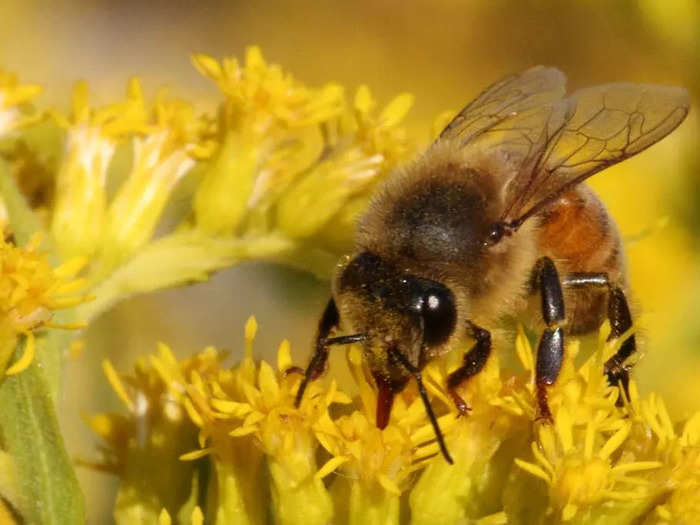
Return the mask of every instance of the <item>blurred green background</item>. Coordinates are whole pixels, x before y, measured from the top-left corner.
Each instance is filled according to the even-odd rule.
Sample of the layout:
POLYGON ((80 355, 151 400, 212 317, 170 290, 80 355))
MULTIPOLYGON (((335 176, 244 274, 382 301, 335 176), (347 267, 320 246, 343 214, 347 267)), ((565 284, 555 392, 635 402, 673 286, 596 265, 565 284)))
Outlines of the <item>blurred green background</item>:
MULTIPOLYGON (((698 232, 700 228, 700 162, 697 108, 700 90, 700 4, 695 0, 589 1, 446 1, 264 2, 88 1, 63 2, 4 0, 0 5, 3 35, 0 45, 0 66, 18 73, 23 81, 47 86, 40 104, 67 105, 74 81, 87 78, 97 103, 121 97, 128 76, 141 75, 148 93, 164 84, 202 109, 212 110, 220 97, 214 86, 198 75, 189 62, 189 52, 241 57, 246 44, 260 44, 265 56, 312 86, 335 80, 351 89, 365 82, 383 103, 402 90, 414 93, 417 101, 406 126, 419 141, 427 142, 435 115, 446 109, 457 110, 481 89, 501 76, 539 63, 557 66, 568 75, 571 88, 619 80, 683 85, 691 91, 694 110, 678 132, 652 149, 592 180, 627 238, 648 232, 627 247, 635 304, 643 314, 644 357, 635 372, 643 390, 661 391, 677 418, 700 406, 700 273, 698 232), (656 227, 663 218, 669 218, 666 227, 656 227)), ((217 274, 210 282, 128 300, 101 318, 87 332, 85 355, 68 363, 61 418, 72 455, 93 458, 95 443, 80 415, 119 407, 100 371, 100 362, 108 356, 120 371, 130 367, 135 356, 154 351, 156 341, 166 341, 181 355, 210 344, 239 351, 245 319, 255 313, 261 326, 256 347, 260 356, 272 356, 282 338, 290 338, 296 360, 306 362, 317 317, 329 295, 329 285, 301 272, 269 265, 249 264, 217 274)), ((80 468, 91 523, 107 522, 117 480, 80 468)))

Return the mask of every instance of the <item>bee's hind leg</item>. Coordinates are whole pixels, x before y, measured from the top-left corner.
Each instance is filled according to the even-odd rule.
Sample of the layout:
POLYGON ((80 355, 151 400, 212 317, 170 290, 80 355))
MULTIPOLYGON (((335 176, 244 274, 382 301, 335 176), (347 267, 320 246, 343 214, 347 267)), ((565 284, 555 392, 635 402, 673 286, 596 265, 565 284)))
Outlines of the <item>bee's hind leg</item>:
POLYGON ((538 418, 552 423, 552 415, 547 400, 547 387, 552 385, 557 378, 563 362, 564 344, 564 332, 562 326, 565 319, 565 310, 562 289, 557 270, 552 260, 546 256, 537 261, 535 269, 535 283, 541 293, 542 304, 541 302, 542 315, 546 325, 538 346, 536 366, 536 385, 538 408, 538 418))
POLYGON ((464 355, 463 363, 461 367, 451 373, 448 377, 447 383, 448 391, 460 415, 465 415, 469 407, 459 394, 456 392, 456 388, 468 379, 479 372, 485 365, 491 352, 491 336, 488 331, 468 321, 469 327, 476 342, 472 348, 464 355))
MULTIPOLYGON (((577 288, 589 287, 608 288, 608 317, 611 327, 611 331, 607 339, 609 341, 623 336, 633 325, 632 318, 626 297, 622 289, 612 284, 606 273, 573 273, 563 278, 562 283, 565 287, 577 288)), ((624 340, 615 354, 607 360, 604 366, 609 385, 619 386, 626 397, 629 399, 628 389, 629 385, 629 365, 624 365, 625 360, 636 351, 636 340, 633 333, 624 340)), ((618 405, 622 404, 622 397, 618 401, 618 405)))

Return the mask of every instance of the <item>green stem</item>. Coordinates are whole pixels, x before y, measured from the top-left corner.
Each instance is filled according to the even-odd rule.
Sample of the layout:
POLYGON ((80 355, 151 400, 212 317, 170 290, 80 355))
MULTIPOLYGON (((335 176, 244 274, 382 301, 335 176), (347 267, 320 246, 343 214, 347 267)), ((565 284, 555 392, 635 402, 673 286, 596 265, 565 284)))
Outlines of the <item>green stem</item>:
POLYGON ((250 239, 246 238, 214 238, 197 229, 178 231, 152 242, 139 251, 136 255, 104 280, 95 284, 90 293, 96 298, 78 307, 78 320, 89 321, 108 309, 119 300, 134 295, 208 279, 211 274, 217 270, 232 266, 246 260, 272 258, 279 254, 290 250, 293 245, 292 241, 275 234, 250 239))

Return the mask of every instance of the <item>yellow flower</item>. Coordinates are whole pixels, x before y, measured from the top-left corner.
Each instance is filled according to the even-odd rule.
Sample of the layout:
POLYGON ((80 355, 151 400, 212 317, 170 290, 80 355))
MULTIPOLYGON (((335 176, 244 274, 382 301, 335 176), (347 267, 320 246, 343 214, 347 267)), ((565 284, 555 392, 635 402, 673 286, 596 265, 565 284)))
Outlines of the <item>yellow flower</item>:
MULTIPOLYGON (((133 138, 133 157, 130 171, 107 210, 105 230, 101 241, 104 272, 108 272, 127 259, 150 239, 158 221, 175 185, 196 164, 192 156, 198 148, 203 122, 195 118, 192 105, 181 100, 168 98, 166 90, 159 90, 148 123, 148 133, 133 138)), ((140 91, 140 84, 134 79, 131 89, 140 91)))
POLYGON ((629 410, 635 436, 630 447, 636 454, 658 462, 660 466, 653 479, 659 493, 665 497, 664 503, 658 505, 644 523, 692 523, 700 514, 700 412, 696 413, 681 426, 673 425, 663 400, 652 393, 644 399, 640 399, 637 388, 630 390, 630 401, 629 410), (644 435, 652 435, 654 439, 641 440, 644 435))
POLYGON ((36 120, 36 115, 31 116, 22 112, 22 106, 26 104, 40 94, 42 90, 42 86, 30 84, 24 85, 19 85, 16 75, 0 70, 0 137, 4 136, 20 127, 36 120))
POLYGON ((204 55, 193 55, 193 63, 202 74, 215 82, 226 97, 219 110, 219 119, 212 132, 221 145, 204 176, 195 198, 194 209, 198 226, 215 233, 236 233, 251 203, 256 202, 265 189, 277 186, 273 181, 284 181, 284 186, 310 162, 314 154, 307 150, 305 143, 312 137, 317 153, 321 146, 318 129, 319 125, 340 115, 344 108, 343 90, 339 85, 329 84, 318 90, 309 89, 275 65, 266 63, 258 47, 248 47, 245 64, 241 66, 236 59, 227 58, 220 63, 211 57, 204 55), (279 173, 280 160, 284 162, 286 169, 279 173), (296 159, 300 155, 304 160, 296 159))
POLYGON ((405 93, 397 96, 375 117, 374 110, 376 104, 367 86, 361 86, 356 93, 353 105, 335 125, 329 125, 326 131, 326 144, 323 156, 280 200, 277 217, 280 226, 291 238, 306 238, 318 233, 323 240, 337 246, 348 245, 354 232, 354 223, 360 210, 356 207, 345 205, 352 199, 361 199, 361 206, 366 205, 371 189, 394 168, 400 159, 405 159, 410 148, 403 128, 399 126, 413 104, 413 96, 405 93), (342 214, 349 209, 351 214, 342 214))
MULTIPOLYGON (((376 427, 375 420, 377 397, 371 375, 359 348, 353 346, 348 352, 348 362, 354 379, 359 389, 360 409, 332 420, 325 420, 324 432, 319 434, 320 443, 333 456, 316 475, 325 477, 333 471, 337 472, 330 486, 335 502, 342 502, 341 512, 352 516, 352 523, 373 522, 384 519, 394 523, 399 519, 402 493, 411 486, 413 474, 426 466, 440 451, 434 437, 434 430, 426 419, 424 405, 414 388, 409 387, 395 398, 389 424, 382 431, 376 427)), ((449 434, 455 422, 454 414, 446 414, 438 419, 443 432, 449 434)))
MULTIPOLYGON (((536 429, 535 440, 530 444, 533 461, 515 460, 517 466, 547 483, 549 490, 547 511, 563 522, 589 523, 604 516, 613 521, 624 522, 644 516, 661 490, 658 483, 653 483, 655 470, 663 466, 661 462, 635 452, 641 441, 649 442, 640 435, 632 433, 633 424, 628 415, 628 407, 620 407, 617 403, 619 389, 609 387, 601 371, 605 361, 617 348, 619 341, 606 344, 602 343, 586 363, 577 369, 572 364, 579 350, 579 342, 574 340, 566 347, 566 361, 550 401, 555 425, 539 424, 536 429)), ((630 391, 636 392, 636 384, 631 380, 630 391)))
POLYGON ((164 508, 172 515, 189 516, 196 505, 199 484, 205 481, 198 465, 193 463, 180 461, 179 456, 196 445, 196 430, 189 420, 182 404, 185 387, 185 377, 195 373, 201 374, 218 367, 225 356, 212 349, 207 349, 189 359, 177 361, 168 346, 161 344, 156 355, 147 360, 139 360, 131 374, 120 376, 109 361, 103 362, 103 369, 110 384, 127 408, 129 414, 98 414, 89 420, 90 427, 104 442, 101 461, 90 465, 98 469, 118 474, 122 480, 114 511, 115 520, 119 523, 149 522, 154 524, 164 508))
POLYGON ((192 57, 193 63, 200 73, 215 82, 226 97, 226 103, 222 109, 229 126, 238 127, 250 127, 252 132, 258 135, 264 135, 272 132, 276 128, 299 127, 313 125, 339 115, 343 108, 342 88, 335 84, 328 84, 319 90, 312 90, 295 80, 290 74, 283 72, 279 65, 266 63, 259 48, 255 45, 246 49, 245 65, 241 65, 235 58, 226 58, 219 62, 207 55, 197 54, 192 57))
POLYGON ((40 250, 41 238, 37 233, 25 246, 18 247, 0 237, 0 369, 9 375, 19 373, 32 363, 34 352, 34 332, 43 327, 61 327, 50 323, 54 310, 72 307, 88 299, 84 296, 75 294, 84 286, 84 279, 74 279, 87 262, 79 257, 56 268, 51 268, 45 254, 40 250), (24 353, 11 367, 4 370, 20 335, 24 335, 26 339, 24 353))
MULTIPOLYGON (((402 523, 407 515, 414 524, 443 523, 671 523, 687 521, 697 508, 700 413, 676 430, 658 397, 640 400, 634 381, 630 383, 630 399, 618 406, 618 390, 607 385, 602 365, 620 342, 605 343, 605 329, 591 356, 580 367, 575 364, 580 345, 576 339, 569 342, 564 366, 549 396, 555 424, 535 423, 534 355, 522 328, 514 345, 524 371, 506 372, 495 357, 459 391, 472 407, 468 417, 458 417, 445 388, 447 375, 459 364, 461 352, 455 351, 425 367, 423 377, 454 464, 444 461, 417 391, 412 384, 396 396, 389 423, 383 431, 375 427, 376 390, 359 348, 349 347, 348 363, 358 389, 355 401, 338 391, 334 380, 311 381, 300 408, 293 405, 300 378, 292 369, 289 343, 279 345, 277 368, 253 360, 252 346, 257 327, 253 317, 246 324, 244 360, 231 368, 222 367, 222 354, 211 348, 179 362, 163 344, 148 363, 137 365, 139 380, 128 378, 126 387, 107 366, 109 379, 132 413, 128 418, 106 417, 112 424, 93 425, 109 444, 123 482, 117 507, 125 510, 123 491, 131 487, 129 502, 162 514, 161 508, 134 490, 133 474, 126 474, 123 467, 136 459, 142 467, 150 462, 172 465, 176 446, 184 463, 207 460, 212 468, 205 500, 196 497, 173 507, 184 522, 197 504, 210 523, 259 523, 270 512, 278 523, 402 523), (158 435, 161 449, 142 448, 140 453, 124 443, 153 442, 156 427, 137 424, 157 399, 168 399, 181 426, 158 435), (128 392, 139 384, 143 401, 128 392), (166 439, 180 440, 164 447, 166 439)), ((148 478, 150 494, 164 490, 157 479, 148 478)), ((126 513, 118 521, 128 522, 126 513)))
POLYGON ((329 405, 336 403, 347 403, 351 400, 339 392, 333 383, 327 391, 318 383, 310 385, 306 398, 299 408, 294 407, 294 399, 299 383, 298 376, 285 374, 291 363, 289 343, 283 341, 278 353, 278 372, 265 362, 256 367, 252 355, 252 343, 257 327, 252 317, 246 325, 246 356, 237 367, 207 376, 193 375, 187 389, 189 399, 185 403, 191 418, 200 429, 200 445, 206 448, 184 456, 190 460, 210 453, 217 473, 218 499, 216 517, 217 523, 226 523, 238 512, 243 511, 254 519, 264 508, 264 499, 258 493, 257 502, 251 493, 250 477, 255 475, 255 465, 265 457, 272 482, 270 488, 271 502, 280 523, 326 523, 332 515, 332 504, 320 476, 315 476, 317 471, 315 455, 318 444, 316 435, 326 427, 329 405), (247 462, 248 468, 241 468, 247 462))
POLYGON ((56 112, 52 113, 55 119, 67 132, 65 153, 56 177, 56 193, 51 226, 52 233, 62 256, 69 257, 79 255, 90 256, 96 251, 100 243, 106 219, 106 194, 107 170, 119 141, 130 133, 146 130, 146 111, 138 82, 134 80, 129 84, 125 101, 97 109, 90 109, 88 102, 88 89, 86 84, 81 82, 76 85, 73 96, 73 112, 71 120, 56 112))
POLYGON ((309 89, 276 66, 265 63, 258 48, 252 47, 247 50, 245 65, 241 65, 234 59, 224 59, 221 63, 205 55, 197 55, 192 59, 199 71, 216 82, 226 97, 220 108, 219 120, 212 124, 211 135, 218 138, 220 144, 204 171, 194 202, 195 222, 198 227, 215 234, 245 236, 262 234, 278 230, 293 240, 304 241, 319 233, 323 243, 332 244, 340 250, 349 243, 350 217, 344 211, 350 208, 353 218, 367 201, 370 189, 404 156, 409 148, 405 132, 399 125, 412 105, 412 96, 404 94, 398 96, 376 115, 374 109, 375 104, 366 85, 359 89, 352 104, 348 104, 339 85, 329 84, 317 90, 309 89), (328 226, 336 217, 343 230, 328 226))

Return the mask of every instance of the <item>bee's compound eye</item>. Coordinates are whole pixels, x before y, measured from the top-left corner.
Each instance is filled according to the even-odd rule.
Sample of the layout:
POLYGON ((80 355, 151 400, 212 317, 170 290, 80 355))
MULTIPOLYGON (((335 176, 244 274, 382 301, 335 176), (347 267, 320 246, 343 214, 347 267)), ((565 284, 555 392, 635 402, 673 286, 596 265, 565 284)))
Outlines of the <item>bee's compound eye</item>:
POLYGON ((491 246, 497 244, 502 238, 505 233, 505 229, 502 223, 499 222, 492 225, 487 236, 487 240, 483 243, 487 246, 491 246))
POLYGON ((453 294, 445 287, 440 285, 440 287, 432 287, 426 290, 423 300, 421 311, 424 323, 424 342, 429 345, 437 345, 445 342, 450 336, 454 330, 456 319, 456 308, 453 294))

